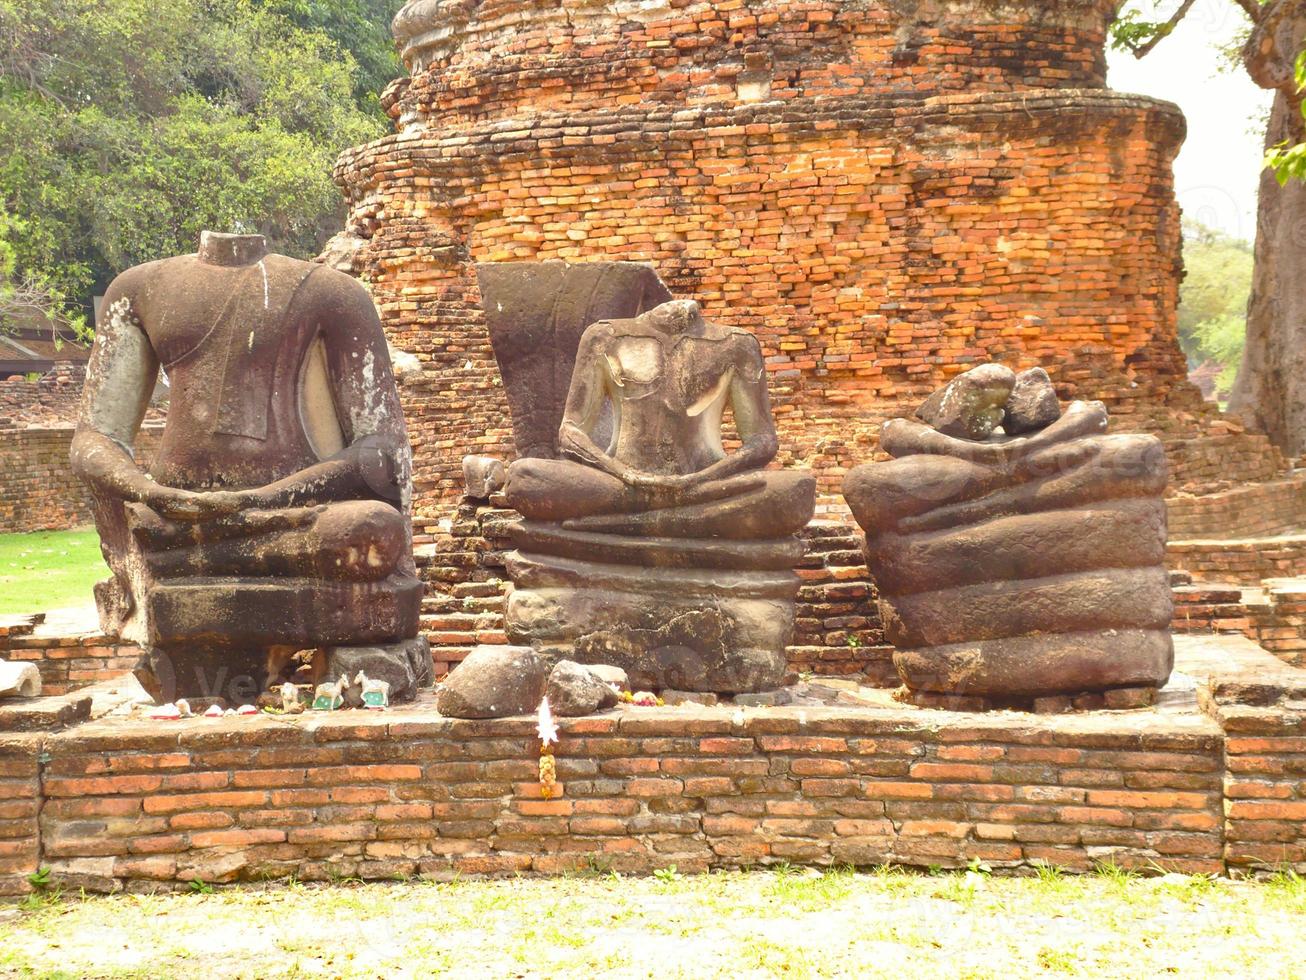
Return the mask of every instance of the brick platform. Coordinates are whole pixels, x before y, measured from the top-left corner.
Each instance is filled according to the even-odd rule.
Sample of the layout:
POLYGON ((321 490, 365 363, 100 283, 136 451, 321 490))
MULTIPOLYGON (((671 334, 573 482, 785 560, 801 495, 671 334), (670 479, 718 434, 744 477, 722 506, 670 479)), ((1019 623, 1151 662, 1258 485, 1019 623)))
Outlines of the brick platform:
MULTIPOLYGON (((1306 527, 1306 473, 1294 473, 1284 479, 1226 490, 1201 496, 1173 496, 1166 501, 1170 540, 1260 538, 1278 535, 1306 527)), ((1227 472, 1238 473, 1236 467, 1227 472)))
POLYGON ((1196 582, 1230 583, 1257 587, 1267 579, 1290 578, 1306 574, 1306 534, 1298 533, 1251 539, 1219 539, 1173 540, 1167 544, 1167 565, 1173 569, 1184 571, 1196 582))
POLYGON ((106 717, 63 733, 1 737, 0 892, 20 895, 36 867, 49 867, 56 884, 97 891, 185 888, 189 882, 427 874, 553 873, 587 867, 643 872, 673 864, 683 871, 779 862, 961 866, 976 857, 1004 870, 1046 862, 1078 871, 1109 860, 1124 866, 1210 872, 1306 865, 1306 803, 1298 771, 1306 752, 1305 673, 1282 665, 1241 637, 1179 639, 1181 671, 1156 709, 1059 716, 953 714, 894 705, 849 709, 634 708, 565 723, 557 755, 561 797, 544 801, 534 780, 538 747, 530 719, 472 722, 441 719, 425 703, 404 711, 153 723, 106 717))
POLYGON ((26 628, 0 628, 0 659, 35 664, 41 674, 43 694, 47 696, 64 694, 119 677, 133 668, 139 656, 139 648, 99 632, 94 607, 58 611, 40 617, 26 628))

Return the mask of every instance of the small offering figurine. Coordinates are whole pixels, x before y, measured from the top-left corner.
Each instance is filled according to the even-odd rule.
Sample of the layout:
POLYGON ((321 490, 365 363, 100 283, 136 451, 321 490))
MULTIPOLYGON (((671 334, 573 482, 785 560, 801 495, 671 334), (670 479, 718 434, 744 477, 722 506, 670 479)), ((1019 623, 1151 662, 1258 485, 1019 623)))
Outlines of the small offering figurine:
POLYGON ((304 711, 304 706, 300 698, 300 691, 297 685, 291 682, 284 682, 279 689, 283 711, 288 714, 296 714, 304 711))
POLYGON ((312 706, 314 710, 327 711, 332 711, 341 707, 344 701, 343 694, 344 689, 348 682, 344 677, 332 683, 324 683, 317 686, 312 706))
POLYGON ((389 704, 390 684, 382 680, 369 678, 361 670, 354 681, 362 688, 362 706, 366 709, 379 710, 388 708, 389 704))

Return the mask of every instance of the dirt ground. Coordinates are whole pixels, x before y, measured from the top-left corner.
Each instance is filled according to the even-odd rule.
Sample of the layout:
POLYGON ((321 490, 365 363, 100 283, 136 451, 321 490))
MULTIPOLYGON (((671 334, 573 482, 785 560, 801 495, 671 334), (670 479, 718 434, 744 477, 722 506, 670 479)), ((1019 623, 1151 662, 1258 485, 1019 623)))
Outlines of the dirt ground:
POLYGON ((1096 875, 1069 877, 1052 872, 1024 879, 990 877, 984 870, 928 875, 889 870, 859 873, 781 870, 683 877, 668 869, 649 879, 601 875, 556 879, 267 886, 194 893, 103 897, 42 896, 0 913, 0 970, 5 976, 132 977, 421 977, 1019 977, 1048 975, 1306 977, 1306 880, 1287 873, 1261 883, 1173 875, 1141 879, 1109 868, 1096 875))

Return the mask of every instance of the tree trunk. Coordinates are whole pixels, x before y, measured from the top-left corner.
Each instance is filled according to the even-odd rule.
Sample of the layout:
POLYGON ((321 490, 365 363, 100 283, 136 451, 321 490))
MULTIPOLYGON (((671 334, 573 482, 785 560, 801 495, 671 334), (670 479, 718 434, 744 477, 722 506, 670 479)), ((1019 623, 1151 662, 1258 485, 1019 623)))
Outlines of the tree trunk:
MULTIPOLYGON (((1245 354, 1230 401, 1230 411, 1254 429, 1262 431, 1289 456, 1306 456, 1306 182, 1293 180, 1281 188, 1271 170, 1264 171, 1260 182, 1252 291, 1249 299, 1245 354)), ((1282 18, 1274 31, 1280 70, 1265 141, 1267 149, 1283 142, 1297 143, 1306 139, 1299 99, 1291 84, 1282 84, 1282 62, 1290 66, 1306 35, 1306 4, 1292 3, 1293 10, 1282 18)), ((1253 78, 1268 88, 1269 74, 1248 63, 1253 78)))

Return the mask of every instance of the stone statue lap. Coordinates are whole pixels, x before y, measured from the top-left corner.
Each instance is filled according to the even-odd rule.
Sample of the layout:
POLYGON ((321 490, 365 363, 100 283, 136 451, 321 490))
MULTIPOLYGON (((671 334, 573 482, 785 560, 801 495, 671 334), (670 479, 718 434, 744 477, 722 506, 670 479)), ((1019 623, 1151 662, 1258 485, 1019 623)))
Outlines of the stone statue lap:
POLYGON ((136 266, 115 279, 105 298, 71 457, 73 468, 91 489, 102 549, 114 577, 96 588, 104 629, 144 647, 137 675, 156 698, 217 697, 244 703, 278 680, 293 652, 320 648, 319 676, 360 667, 391 683, 400 699, 431 679, 430 653, 416 635, 422 590, 411 558, 411 456, 383 333, 367 290, 349 277, 321 266, 268 253, 262 237, 204 233, 199 253, 136 266), (169 382, 170 401, 162 443, 147 472, 137 465, 131 449, 160 366, 169 382))
MULTIPOLYGON (((734 693, 774 688, 783 680, 798 581, 792 569, 804 550, 794 535, 808 523, 814 510, 815 481, 807 472, 764 470, 778 452, 760 345, 749 333, 708 323, 691 301, 668 301, 629 316, 591 321, 575 345, 572 370, 554 445, 510 464, 505 492, 509 503, 524 516, 508 566, 514 585, 506 613, 509 639, 574 659, 623 667, 637 686, 734 693), (723 414, 731 410, 740 446, 728 452, 722 441, 723 414)), ((505 300, 539 275, 537 263, 482 267, 482 290, 487 312, 501 310, 505 300)), ((564 270, 553 295, 539 297, 533 313, 517 299, 518 322, 568 308, 568 275, 564 270)), ((512 325, 490 315, 496 352, 511 346, 512 325)), ((618 276, 622 263, 608 263, 609 275, 618 276)))

